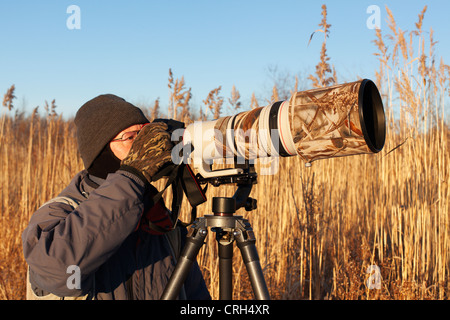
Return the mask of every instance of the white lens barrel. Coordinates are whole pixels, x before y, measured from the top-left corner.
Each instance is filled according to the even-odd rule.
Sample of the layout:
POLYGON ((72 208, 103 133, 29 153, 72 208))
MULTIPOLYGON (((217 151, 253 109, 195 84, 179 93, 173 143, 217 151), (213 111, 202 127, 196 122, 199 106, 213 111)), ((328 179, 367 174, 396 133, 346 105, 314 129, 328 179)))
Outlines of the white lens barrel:
POLYGON ((372 81, 366 79, 340 85, 294 93, 289 100, 276 102, 270 105, 211 121, 198 122, 188 125, 183 136, 184 145, 192 144, 193 148, 192 158, 196 161, 211 162, 216 159, 230 159, 243 158, 248 160, 274 156, 285 157, 298 155, 307 162, 328 158, 378 152, 383 148, 385 139, 385 119, 383 105, 378 90, 372 81))

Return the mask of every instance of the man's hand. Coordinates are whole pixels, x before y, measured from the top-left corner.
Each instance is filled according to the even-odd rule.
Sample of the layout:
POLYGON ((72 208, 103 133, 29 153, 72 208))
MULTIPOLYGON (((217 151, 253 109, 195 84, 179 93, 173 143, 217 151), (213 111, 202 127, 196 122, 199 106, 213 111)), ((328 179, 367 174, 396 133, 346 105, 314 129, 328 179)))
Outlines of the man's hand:
POLYGON ((173 147, 171 140, 170 134, 166 131, 168 128, 167 124, 162 122, 158 122, 156 123, 151 123, 143 127, 135 139, 128 154, 121 162, 122 169, 133 168, 146 178, 148 182, 152 182, 152 178, 163 166, 163 165, 171 161, 171 151, 173 147))

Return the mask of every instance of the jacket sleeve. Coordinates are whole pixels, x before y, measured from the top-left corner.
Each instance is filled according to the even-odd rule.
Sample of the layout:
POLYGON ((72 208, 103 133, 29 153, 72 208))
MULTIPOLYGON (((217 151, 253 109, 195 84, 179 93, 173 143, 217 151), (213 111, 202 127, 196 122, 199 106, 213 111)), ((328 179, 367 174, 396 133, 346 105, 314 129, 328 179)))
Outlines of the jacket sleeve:
POLYGON ((119 171, 114 174, 110 174, 103 184, 95 190, 91 192, 88 199, 84 201, 75 209, 64 203, 52 203, 44 206, 35 212, 22 235, 23 248, 24 256, 32 272, 34 284, 47 291, 59 296, 80 296, 88 293, 91 286, 92 274, 115 253, 122 243, 136 228, 140 220, 144 207, 143 197, 146 189, 144 183, 130 173, 119 171), (80 280, 80 287, 67 286, 68 279, 72 274, 74 266, 79 268, 80 280))

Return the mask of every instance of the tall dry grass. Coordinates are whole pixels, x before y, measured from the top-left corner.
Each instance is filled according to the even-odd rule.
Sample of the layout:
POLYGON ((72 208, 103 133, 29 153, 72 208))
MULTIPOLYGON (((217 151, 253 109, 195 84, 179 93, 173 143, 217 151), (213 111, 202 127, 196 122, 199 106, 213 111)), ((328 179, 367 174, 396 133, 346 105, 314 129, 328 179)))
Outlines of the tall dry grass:
MULTIPOLYGON (((397 26, 392 12, 386 8, 389 18, 388 33, 376 30, 374 42, 380 63, 376 81, 382 93, 387 115, 388 130, 385 149, 379 154, 320 160, 307 169, 298 157, 280 159, 279 174, 268 176, 260 175, 251 196, 258 199, 258 209, 250 213, 238 212, 250 220, 257 238, 257 246, 271 296, 276 299, 449 299, 450 243, 449 225, 450 125, 445 120, 449 93, 450 67, 436 57, 433 33, 421 30, 426 8, 421 12, 413 32, 407 33, 397 26), (381 273, 381 289, 369 289, 366 282, 370 276, 366 272, 371 265, 379 266, 381 273)), ((34 210, 41 204, 58 193, 83 166, 76 149, 73 122, 57 115, 54 103, 46 107, 44 116, 34 111, 30 116, 17 112, 13 116, 14 86, 5 95, 0 124, 0 209, 0 299, 24 299, 25 266, 22 254, 20 236, 34 210)), ((223 114, 225 99, 220 96, 220 87, 213 89, 203 102, 206 110, 194 118, 189 105, 190 89, 186 89, 184 79, 174 79, 170 70, 169 78, 170 98, 170 115, 187 122, 223 114)), ((217 248, 214 237, 210 234, 198 257, 199 262, 214 299, 218 298, 218 271, 217 248)), ((235 299, 253 298, 245 267, 236 248, 235 252, 233 286, 235 299)), ((316 72, 310 79, 314 86, 322 85, 327 81, 336 82, 336 74, 326 54, 326 36, 316 72)), ((212 196, 232 195, 235 190, 233 185, 218 188, 208 187, 208 202, 199 207, 199 216, 210 213, 212 196)), ((151 119, 162 115, 158 99, 148 110, 151 119)), ((230 100, 230 111, 238 106, 238 92, 235 88, 230 100)), ((322 7, 322 27, 328 35, 330 27, 326 20, 326 7, 322 7)), ((275 99, 279 89, 294 90, 276 87, 264 99, 268 101, 275 99)), ((189 208, 185 200, 182 211, 183 218, 189 214, 189 208)), ((253 93, 251 107, 258 106, 258 101, 253 93)))
POLYGON ((74 124, 70 121, 63 120, 61 116, 56 115, 54 101, 50 106, 46 103, 46 115, 40 116, 36 108, 31 115, 27 116, 19 112, 12 116, 2 113, 1 122, 0 149, 0 191, 1 197, 0 206, 1 210, 0 221, 0 299, 24 299, 25 282, 24 281, 26 273, 22 251, 21 234, 27 224, 32 213, 50 197, 58 194, 76 172, 82 167, 82 162, 77 153, 76 139, 74 137, 74 124))

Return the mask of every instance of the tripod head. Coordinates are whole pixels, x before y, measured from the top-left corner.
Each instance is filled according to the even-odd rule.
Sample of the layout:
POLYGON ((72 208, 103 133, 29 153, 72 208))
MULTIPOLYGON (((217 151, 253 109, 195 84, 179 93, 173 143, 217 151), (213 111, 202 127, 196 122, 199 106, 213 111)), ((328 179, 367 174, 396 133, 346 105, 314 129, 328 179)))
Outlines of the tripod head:
POLYGON ((215 173, 212 175, 203 175, 201 170, 196 176, 200 183, 203 184, 209 183, 214 186, 217 187, 224 184, 257 184, 257 174, 253 164, 249 160, 245 160, 244 163, 239 163, 235 160, 233 168, 221 169, 212 170, 212 164, 207 172, 215 173))
POLYGON ((240 208, 244 207, 246 211, 251 211, 257 208, 257 200, 249 197, 252 189, 253 185, 257 183, 257 174, 253 163, 250 163, 247 159, 243 164, 235 163, 234 168, 238 173, 231 175, 219 175, 222 170, 230 173, 230 169, 224 169, 214 170, 215 176, 204 178, 199 172, 197 176, 199 183, 204 184, 208 183, 216 187, 226 184, 237 184, 237 189, 232 198, 214 197, 213 200, 213 211, 215 215, 225 216, 234 214, 234 212, 240 208), (234 199, 234 201, 230 200, 226 199, 234 199), (232 203, 234 202, 234 209, 232 203))

